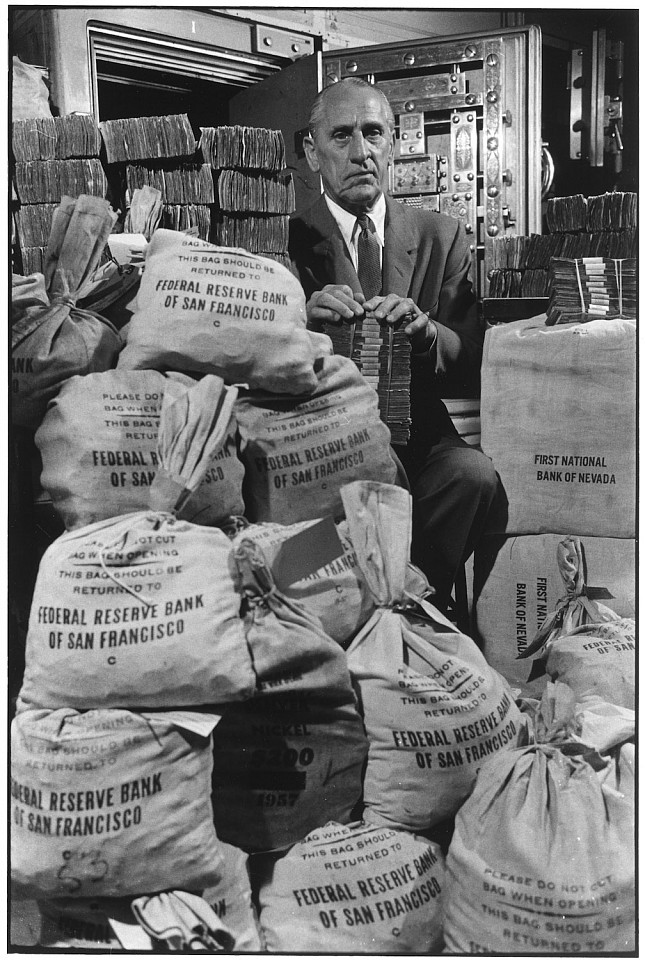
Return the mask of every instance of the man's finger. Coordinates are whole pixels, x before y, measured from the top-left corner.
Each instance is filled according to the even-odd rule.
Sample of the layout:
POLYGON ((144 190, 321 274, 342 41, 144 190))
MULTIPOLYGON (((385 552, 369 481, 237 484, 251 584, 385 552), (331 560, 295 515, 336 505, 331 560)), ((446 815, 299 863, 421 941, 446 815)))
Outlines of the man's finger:
POLYGON ((405 327, 405 332, 408 337, 412 337, 421 332, 428 326, 428 318, 427 314, 421 314, 405 327))
MULTIPOLYGON (((389 317, 393 310, 397 309, 400 304, 408 301, 404 301, 401 297, 395 294, 390 294, 383 298, 373 311, 374 315, 377 320, 390 322, 389 317)), ((410 305, 413 302, 409 300, 410 305)), ((406 313, 404 309, 402 313, 406 313)))

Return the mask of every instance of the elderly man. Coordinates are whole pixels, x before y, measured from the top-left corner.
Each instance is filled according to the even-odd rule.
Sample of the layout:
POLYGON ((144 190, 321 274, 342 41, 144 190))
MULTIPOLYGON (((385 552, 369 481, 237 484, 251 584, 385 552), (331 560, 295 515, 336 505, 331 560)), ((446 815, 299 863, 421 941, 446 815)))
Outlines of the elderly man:
POLYGON ((326 324, 354 323, 370 311, 384 324, 404 324, 412 348, 411 435, 409 445, 394 447, 407 471, 413 498, 413 557, 435 587, 437 605, 446 609, 458 566, 470 555, 482 531, 497 490, 497 477, 490 459, 461 441, 439 394, 465 397, 478 389, 483 333, 477 317, 475 299, 468 276, 471 255, 462 229, 455 219, 401 204, 385 195, 395 139, 393 114, 387 99, 379 89, 355 77, 325 88, 314 101, 304 145, 309 167, 320 174, 325 193, 311 208, 292 219, 290 226, 290 257, 307 296, 307 316, 310 329, 322 330, 326 324))

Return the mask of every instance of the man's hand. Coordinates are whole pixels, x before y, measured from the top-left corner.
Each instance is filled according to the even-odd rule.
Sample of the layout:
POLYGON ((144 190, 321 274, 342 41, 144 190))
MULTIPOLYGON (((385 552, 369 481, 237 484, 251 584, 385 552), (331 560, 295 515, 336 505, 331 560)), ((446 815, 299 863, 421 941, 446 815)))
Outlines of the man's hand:
POLYGON ((364 303, 365 311, 373 314, 378 321, 389 326, 397 327, 406 322, 404 330, 410 342, 413 353, 423 353, 427 351, 434 345, 437 335, 436 326, 427 314, 423 313, 411 298, 403 298, 395 294, 390 294, 385 297, 375 297, 364 303))
POLYGON ((351 323, 364 316, 365 311, 362 305, 364 301, 363 295, 359 293, 355 294, 350 286, 330 284, 313 293, 306 306, 308 329, 322 333, 323 324, 328 323, 339 327, 344 322, 351 323))

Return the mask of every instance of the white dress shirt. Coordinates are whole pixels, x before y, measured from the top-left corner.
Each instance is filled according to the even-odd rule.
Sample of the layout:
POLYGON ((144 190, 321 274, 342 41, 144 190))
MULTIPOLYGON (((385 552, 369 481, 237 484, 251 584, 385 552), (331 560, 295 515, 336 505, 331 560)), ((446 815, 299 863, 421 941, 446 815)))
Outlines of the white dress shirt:
MULTIPOLYGON (((356 216, 343 208, 326 194, 325 199, 328 207, 338 226, 351 257, 354 268, 358 268, 358 253, 357 246, 358 232, 356 216)), ((374 207, 367 215, 374 224, 376 237, 379 243, 380 257, 382 267, 384 240, 384 226, 386 211, 385 196, 381 194, 374 207)))

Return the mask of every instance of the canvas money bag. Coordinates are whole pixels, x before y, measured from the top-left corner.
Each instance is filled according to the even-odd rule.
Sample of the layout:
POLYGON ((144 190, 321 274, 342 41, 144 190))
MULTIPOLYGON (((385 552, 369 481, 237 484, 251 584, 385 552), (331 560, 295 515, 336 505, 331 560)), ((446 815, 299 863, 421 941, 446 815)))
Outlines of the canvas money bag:
POLYGON ((343 649, 323 632, 319 621, 308 614, 305 606, 284 596, 276 587, 259 545, 242 540, 234 549, 239 586, 245 596, 244 625, 257 679, 257 692, 247 703, 227 706, 214 734, 213 806, 218 837, 247 851, 277 850, 288 847, 331 818, 346 823, 361 793, 361 776, 367 745, 343 649))
POLYGON ((106 200, 82 194, 78 199, 64 198, 54 212, 50 236, 45 257, 44 273, 25 278, 13 277, 12 282, 11 361, 12 368, 11 401, 12 420, 15 425, 36 430, 44 416, 49 400, 55 397, 62 383, 69 377, 108 369, 114 366, 122 344, 118 331, 110 322, 96 313, 75 307, 97 266, 116 216, 106 200))
POLYGON ((320 353, 320 338, 312 338, 306 329, 305 295, 298 281, 288 269, 274 261, 238 248, 220 247, 181 232, 157 229, 147 249, 145 268, 137 298, 137 307, 128 327, 127 343, 119 359, 119 366, 130 369, 166 369, 219 375, 229 384, 247 384, 254 388, 293 394, 309 394, 317 384, 314 364, 320 353))
POLYGON ((565 597, 558 601, 556 610, 548 616, 532 643, 520 657, 537 657, 533 674, 538 675, 545 671, 552 680, 558 679, 568 684, 579 699, 589 695, 600 695, 610 702, 633 709, 635 705, 635 621, 631 618, 621 618, 611 608, 590 597, 585 582, 584 553, 580 538, 570 537, 558 545, 558 564, 567 592, 565 597))
POLYGON ((103 521, 63 534, 46 550, 40 565, 31 609, 26 648, 26 668, 18 706, 72 707, 174 707, 244 699, 255 691, 255 674, 240 615, 240 599, 229 571, 230 541, 222 530, 190 523, 175 517, 197 488, 213 456, 226 436, 234 394, 217 377, 207 377, 174 401, 167 400, 163 419, 175 443, 159 446, 160 463, 151 488, 151 509, 103 521))
POLYGON ((80 713, 66 707, 57 711, 31 710, 15 716, 11 726, 11 869, 15 895, 19 898, 95 897, 119 897, 176 888, 199 890, 219 880, 223 860, 213 825, 210 799, 211 753, 209 736, 216 719, 203 714, 138 714, 120 710, 90 710, 80 713))
POLYGON ((325 952, 333 954, 425 954, 439 952, 443 944, 441 908, 445 864, 440 848, 435 844, 409 833, 359 822, 344 825, 330 822, 310 833, 275 864, 271 876, 259 889, 261 920, 269 952, 316 953, 324 943, 325 952))
POLYGON ((447 855, 444 900, 444 932, 447 953, 528 953, 532 954, 611 953, 633 949, 635 941, 634 801, 628 777, 617 775, 615 764, 575 736, 574 697, 561 683, 556 696, 547 688, 534 744, 499 754, 480 771, 473 793, 457 814, 453 838, 447 855))
MULTIPOLYGON (((164 396, 178 399, 195 381, 181 374, 164 375, 156 370, 117 370, 69 378, 51 402, 34 439, 42 458, 41 485, 51 497, 54 506, 68 530, 149 507, 150 490, 162 455, 158 452, 160 418, 164 396)), ((244 470, 236 451, 235 424, 232 418, 227 435, 198 487, 180 513, 181 519, 210 526, 226 516, 243 514, 242 483, 244 470)), ((162 445, 174 444, 175 429, 165 427, 161 439, 162 445)))
POLYGON ((344 484, 361 479, 396 483, 397 467, 390 450, 390 432, 379 416, 377 395, 350 359, 338 356, 324 358, 314 392, 305 399, 272 395, 266 392, 240 391, 235 410, 241 439, 241 454, 246 470, 244 494, 249 519, 262 522, 269 521, 287 524, 328 515, 341 518, 343 508, 339 490, 344 484))
POLYGON ((478 773, 497 753, 517 745, 526 725, 503 678, 489 666, 476 645, 428 602, 404 593, 405 573, 411 538, 411 496, 399 487, 360 481, 341 490, 349 530, 360 566, 374 596, 377 610, 348 647, 347 656, 368 738, 369 749, 364 781, 365 820, 417 831, 427 829, 454 814, 472 790, 478 773))

